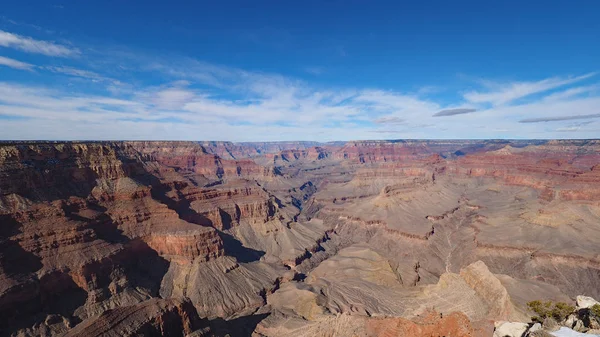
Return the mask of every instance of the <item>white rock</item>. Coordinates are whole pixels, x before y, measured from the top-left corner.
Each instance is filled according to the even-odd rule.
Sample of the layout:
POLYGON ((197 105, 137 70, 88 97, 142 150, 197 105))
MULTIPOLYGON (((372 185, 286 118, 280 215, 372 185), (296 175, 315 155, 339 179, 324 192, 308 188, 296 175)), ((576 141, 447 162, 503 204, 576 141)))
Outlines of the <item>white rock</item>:
POLYGON ((519 337, 523 336, 528 329, 528 324, 519 322, 496 322, 495 325, 496 328, 494 332, 494 337, 519 337))
POLYGON ((494 324, 494 328, 496 329, 502 325, 508 322, 504 321, 495 321, 494 324))
POLYGON ((534 332, 542 329, 542 325, 540 323, 536 323, 534 324, 529 328, 528 333, 529 334, 533 333, 534 332))
POLYGON ((561 327, 558 331, 550 332, 551 335, 558 337, 589 337, 596 336, 596 337, 600 336, 600 335, 592 334, 588 334, 577 332, 571 329, 565 327, 561 327))
POLYGON ((578 309, 589 308, 596 304, 600 304, 600 302, 596 301, 595 299, 591 297, 583 296, 580 295, 576 297, 577 310, 578 309))
POLYGON ((577 320, 572 328, 574 330, 580 332, 584 332, 582 331, 587 330, 582 320, 577 320))
POLYGON ((564 325, 570 328, 572 328, 575 324, 575 323, 578 319, 574 314, 570 314, 567 318, 564 323, 564 325))

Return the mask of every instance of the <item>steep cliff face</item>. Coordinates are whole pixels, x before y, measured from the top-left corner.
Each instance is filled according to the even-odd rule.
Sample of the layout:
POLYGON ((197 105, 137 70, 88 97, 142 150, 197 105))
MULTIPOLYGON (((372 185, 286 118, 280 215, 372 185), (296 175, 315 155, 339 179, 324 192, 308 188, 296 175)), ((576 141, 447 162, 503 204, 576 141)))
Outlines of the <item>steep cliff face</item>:
MULTIPOLYGON (((393 141, 359 141, 349 142, 340 147, 336 147, 333 151, 333 158, 348 160, 355 162, 368 163, 395 162, 416 160, 422 158, 430 156, 435 154, 450 158, 461 156, 467 154, 485 152, 494 150, 506 145, 508 141, 490 141, 454 140, 397 140, 393 141)), ((514 145, 522 145, 519 141, 514 145)))
POLYGON ((106 311, 97 317, 86 320, 73 329, 67 332, 64 336, 148 336, 152 335, 171 336, 184 336, 200 328, 202 324, 190 301, 171 299, 152 299, 141 303, 129 306, 124 306, 106 311))
POLYGON ((579 146, 562 142, 554 142, 541 146, 529 146, 522 148, 515 148, 509 145, 499 150, 465 156, 454 162, 450 163, 448 170, 456 174, 478 177, 492 177, 500 179, 509 184, 531 187, 540 191, 541 197, 549 201, 555 198, 566 200, 598 200, 597 186, 600 182, 598 173, 595 167, 600 160, 600 154, 595 142, 589 146, 579 146))
POLYGON ((361 141, 359 142, 350 142, 333 154, 333 158, 363 163, 384 162, 395 162, 413 159, 430 155, 434 152, 424 144, 414 144, 403 142, 393 143, 382 141, 361 141))
POLYGON ((224 159, 238 159, 256 157, 263 155, 276 153, 291 150, 291 151, 304 150, 321 144, 314 142, 251 142, 235 143, 229 142, 203 141, 200 144, 205 148, 208 153, 215 154, 224 159))
POLYGON ((96 185, 98 179, 112 180, 124 177, 130 174, 135 174, 142 169, 142 158, 131 147, 123 144, 81 143, 66 143, 64 144, 21 144, 6 146, 0 146, 0 189, 1 193, 0 208, 6 212, 19 204, 19 198, 25 198, 34 201, 47 201, 67 198, 71 196, 87 197, 96 185), (131 160, 121 161, 123 157, 131 160))
POLYGON ((313 161, 320 160, 328 158, 331 154, 331 149, 326 148, 319 146, 318 146, 300 150, 298 149, 290 149, 278 152, 279 153, 270 153, 265 155, 266 158, 272 159, 273 163, 276 165, 294 162, 300 160, 304 160, 313 161))
MULTIPOLYGON (((267 221, 276 215, 277 201, 254 182, 250 183, 244 177, 268 179, 271 171, 248 160, 228 161, 208 153, 197 143, 139 142, 117 142, 113 143, 30 143, 6 144, 0 147, 0 216, 2 220, 0 266, 0 305, 2 329, 13 331, 40 324, 51 315, 57 315, 62 330, 108 309, 129 305, 157 296, 170 264, 204 263, 225 255, 226 248, 238 244, 236 239, 220 231, 244 222, 255 223, 267 221), (66 304, 57 309, 58 298, 63 298, 66 304), (222 183, 230 180, 239 182, 222 183)), ((259 298, 260 287, 253 290, 259 298)))
MULTIPOLYGON (((234 160, 236 157, 232 155, 221 157, 217 154, 222 152, 210 147, 205 147, 195 142, 129 142, 128 145, 153 160, 164 166, 183 173, 197 173, 205 176, 210 179, 215 178, 225 178, 244 177, 248 178, 265 177, 269 177, 273 175, 272 171, 267 168, 259 166, 251 160, 245 159, 234 160), (223 158, 232 158, 230 160, 223 158)), ((237 157, 244 158, 244 154, 237 157)))

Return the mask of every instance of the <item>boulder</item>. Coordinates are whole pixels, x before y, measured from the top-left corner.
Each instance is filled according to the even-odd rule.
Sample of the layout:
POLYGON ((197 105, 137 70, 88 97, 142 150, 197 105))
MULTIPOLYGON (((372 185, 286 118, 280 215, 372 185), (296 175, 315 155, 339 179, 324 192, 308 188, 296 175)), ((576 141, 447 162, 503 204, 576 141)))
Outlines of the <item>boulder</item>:
POLYGON ((600 330, 600 318, 590 318, 589 327, 591 329, 600 330))
POLYGON ((494 337, 520 337, 524 335, 527 331, 529 327, 528 324, 519 322, 509 322, 501 321, 495 323, 494 337))
POLYGON ((574 325, 572 327, 573 330, 580 332, 586 332, 588 329, 585 325, 583 321, 578 319, 579 320, 576 320, 574 325))
POLYGON ((530 335, 535 332, 543 329, 540 323, 535 323, 529 328, 528 333, 530 335))
POLYGON ((555 337, 555 336, 546 331, 542 329, 543 330, 538 330, 533 332, 528 335, 528 337, 555 337))
POLYGON ((529 334, 528 337, 555 337, 555 336, 546 331, 542 329, 543 330, 538 330, 534 332, 529 334))
POLYGON ((563 324, 563 325, 568 327, 571 328, 573 327, 578 319, 578 317, 574 314, 570 314, 565 320, 563 324))
POLYGON ((577 309, 584 309, 591 308, 592 306, 596 304, 600 304, 600 302, 596 301, 594 298, 586 296, 582 296, 580 295, 576 297, 576 301, 577 309))
POLYGON ((554 318, 550 317, 546 317, 544 320, 542 325, 545 330, 550 331, 555 331, 559 329, 560 327, 559 325, 554 318))

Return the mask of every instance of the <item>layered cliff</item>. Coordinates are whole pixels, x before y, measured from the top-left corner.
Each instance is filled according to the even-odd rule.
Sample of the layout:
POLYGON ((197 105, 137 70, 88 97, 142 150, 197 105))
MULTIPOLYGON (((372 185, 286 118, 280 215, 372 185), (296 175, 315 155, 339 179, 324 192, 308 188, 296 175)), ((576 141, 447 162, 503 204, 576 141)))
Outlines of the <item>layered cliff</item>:
MULTIPOLYGON (((157 296, 164 285, 170 265, 201 264, 238 251, 242 246, 237 239, 220 231, 241 223, 261 223, 276 216, 277 200, 247 178, 268 179, 271 175, 269 170, 250 161, 228 161, 208 153, 198 143, 141 142, 116 142, 112 143, 30 143, 4 144, 0 149, 0 216, 2 220, 2 237, 0 306, 3 330, 35 335, 37 330, 26 330, 53 315, 70 327, 105 311, 139 303, 157 296)), ((270 276, 251 292, 258 298, 265 287, 271 287, 277 276, 270 276)), ((225 312, 216 309, 212 307, 203 313, 213 315, 225 312)), ((244 302, 234 310, 244 309, 244 302)))

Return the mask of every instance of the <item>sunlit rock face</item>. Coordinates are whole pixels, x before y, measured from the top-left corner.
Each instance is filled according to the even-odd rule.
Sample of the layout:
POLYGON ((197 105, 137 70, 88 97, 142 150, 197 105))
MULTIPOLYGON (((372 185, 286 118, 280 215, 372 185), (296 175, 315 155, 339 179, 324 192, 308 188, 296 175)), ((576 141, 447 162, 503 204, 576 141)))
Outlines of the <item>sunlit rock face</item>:
POLYGON ((440 335, 490 336, 496 321, 527 322, 532 314, 525 303, 536 299, 574 303, 577 295, 600 298, 600 147, 599 141, 361 141, 345 143, 111 142, 53 143, 0 143, 0 334, 28 336, 85 335, 101 330, 103 335, 128 336, 149 334, 207 336, 239 335, 274 336, 311 336, 348 335, 369 336, 440 335))

